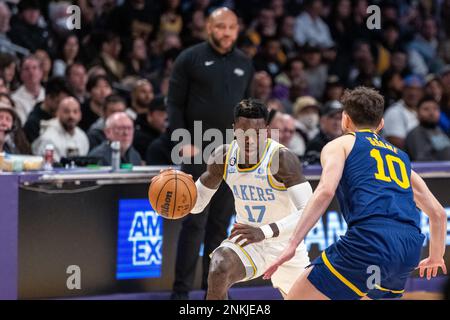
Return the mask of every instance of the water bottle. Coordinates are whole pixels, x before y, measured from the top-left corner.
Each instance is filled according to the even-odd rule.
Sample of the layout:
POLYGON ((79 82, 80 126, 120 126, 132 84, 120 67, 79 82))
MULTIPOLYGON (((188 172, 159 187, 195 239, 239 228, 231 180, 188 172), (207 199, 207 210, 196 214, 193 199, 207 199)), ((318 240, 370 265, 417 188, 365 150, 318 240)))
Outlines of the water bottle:
POLYGON ((112 171, 119 171, 120 167, 121 158, 120 153, 120 141, 114 141, 111 143, 112 155, 111 163, 112 167, 112 171))
POLYGON ((54 146, 51 144, 47 144, 49 145, 46 145, 44 153, 44 168, 42 168, 46 171, 50 171, 53 170, 54 154, 54 146))

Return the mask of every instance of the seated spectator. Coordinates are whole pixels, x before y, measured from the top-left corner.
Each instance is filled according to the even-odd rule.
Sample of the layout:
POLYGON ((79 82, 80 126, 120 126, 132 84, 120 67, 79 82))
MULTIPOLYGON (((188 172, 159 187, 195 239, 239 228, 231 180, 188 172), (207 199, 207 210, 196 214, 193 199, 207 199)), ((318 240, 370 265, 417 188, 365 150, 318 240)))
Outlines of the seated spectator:
POLYGON ((320 125, 320 131, 307 145, 304 159, 306 163, 312 164, 316 164, 320 163, 320 154, 324 146, 329 142, 342 135, 342 128, 341 124, 342 118, 342 110, 343 112, 342 104, 338 101, 330 101, 325 104, 321 110, 320 125))
POLYGON ((98 75, 89 78, 87 83, 86 88, 89 93, 90 98, 84 102, 81 109, 82 111, 82 119, 79 125, 86 133, 91 126, 91 125, 96 122, 98 118, 102 117, 104 102, 105 98, 112 93, 112 88, 110 83, 107 77, 103 75, 98 75))
POLYGON ((145 159, 147 149, 151 142, 160 136, 164 132, 166 131, 167 123, 167 113, 165 101, 165 97, 161 96, 154 99, 149 105, 147 114, 143 114, 138 116, 135 123, 135 133, 134 138, 133 145, 140 155, 142 159, 145 159))
POLYGON ((357 66, 357 75, 355 79, 349 83, 349 88, 355 88, 359 86, 371 87, 373 88, 380 89, 381 85, 381 78, 377 75, 376 70, 375 62, 373 60, 369 60, 357 66))
POLYGON ((189 47, 204 41, 207 39, 206 24, 207 19, 204 11, 200 10, 196 10, 192 13, 191 18, 183 32, 182 37, 182 41, 185 47, 189 47))
POLYGON ((289 95, 287 99, 280 100, 286 113, 291 114, 293 113, 293 107, 298 97, 309 95, 311 95, 310 92, 306 79, 307 78, 300 78, 293 81, 289 90, 289 95))
POLYGON ((258 71, 260 72, 255 73, 254 77, 252 81, 252 97, 256 99, 258 99, 263 102, 267 102, 270 97, 271 97, 272 91, 272 80, 270 76, 267 72, 263 71, 258 71))
POLYGON ((45 88, 46 94, 44 101, 38 103, 34 106, 33 110, 29 115, 27 120, 24 126, 24 130, 27 138, 30 143, 34 142, 34 140, 38 138, 41 133, 40 131, 41 127, 41 122, 50 120, 55 117, 57 109, 62 99, 63 99, 72 94, 70 89, 64 78, 60 77, 54 77, 48 81, 45 88))
POLYGON ((321 15, 323 7, 322 0, 304 0, 305 7, 305 11, 300 14, 296 19, 295 30, 295 39, 300 46, 303 46, 307 43, 313 44, 321 48, 327 48, 334 45, 333 39, 331 37, 330 31, 327 24, 322 20, 321 15))
POLYGON ((281 46, 287 57, 287 58, 291 58, 295 57, 298 53, 299 47, 296 42, 294 37, 295 25, 295 17, 289 15, 285 15, 282 19, 279 25, 278 37, 280 40, 281 46))
POLYGON ((262 44, 262 48, 261 52, 256 55, 253 60, 255 69, 257 71, 266 71, 271 77, 273 79, 281 72, 282 66, 285 62, 286 58, 284 54, 281 49, 281 44, 277 37, 265 38, 262 44))
POLYGON ((248 58, 253 59, 256 55, 258 51, 258 47, 249 37, 245 36, 242 36, 238 38, 237 45, 240 50, 244 52, 244 53, 248 58))
POLYGON ((422 25, 420 29, 420 33, 417 34, 415 38, 408 46, 411 60, 413 57, 416 61, 410 61, 410 65, 413 66, 413 72, 426 77, 426 74, 435 72, 442 67, 443 62, 437 57, 438 45, 438 29, 435 20, 431 17, 430 17, 423 20, 422 25))
POLYGON ((275 84, 272 95, 277 98, 281 100, 289 98, 289 90, 294 82, 298 79, 303 81, 305 77, 304 72, 304 65, 302 60, 298 57, 295 57, 288 60, 284 67, 284 71, 277 76, 274 80, 275 84))
POLYGON ((96 157, 100 160, 101 165, 109 166, 112 162, 112 150, 110 143, 114 141, 120 141, 121 163, 130 163, 134 165, 141 165, 142 162, 139 153, 133 148, 132 144, 134 133, 134 129, 133 122, 125 112, 117 112, 108 117, 105 124, 105 133, 107 140, 89 152, 89 156, 96 157))
POLYGON ((1 101, 0 102, 0 153, 4 152, 9 153, 16 153, 13 142, 9 134, 13 131, 13 128, 17 115, 13 107, 1 101))
POLYGON ((105 98, 103 109, 103 116, 96 121, 90 128, 87 133, 88 139, 89 139, 90 151, 102 143, 107 140, 104 130, 105 128, 105 123, 107 118, 114 113, 119 112, 125 112, 126 108, 126 103, 124 99, 120 96, 116 94, 113 94, 105 98))
POLYGON ((403 89, 402 99, 387 109, 384 117, 385 123, 383 131, 383 134, 388 141, 394 145, 402 149, 404 146, 404 142, 406 137, 409 132, 418 125, 417 114, 416 110, 418 102, 419 102, 423 95, 423 88, 424 84, 422 79, 420 76, 412 75, 406 77, 404 80, 404 91, 403 89))
POLYGON ((150 75, 150 63, 149 63, 147 50, 145 42, 142 38, 136 38, 131 40, 127 52, 127 61, 125 65, 125 73, 127 77, 146 77, 150 75))
POLYGON ((306 150, 306 146, 310 140, 318 134, 319 128, 318 129, 319 121, 319 105, 316 99, 310 96, 305 96, 298 98, 294 105, 293 115, 295 120, 296 131, 293 137, 290 150, 299 156, 303 156, 306 150))
POLYGON ((322 58, 320 49, 315 46, 306 45, 306 46, 302 48, 303 52, 303 59, 305 63, 305 68, 304 72, 307 85, 309 91, 311 95, 317 99, 321 99, 324 91, 326 82, 328 77, 328 69, 327 65, 322 62, 322 58))
POLYGON ((279 111, 281 112, 285 112, 284 107, 281 101, 280 100, 275 98, 272 98, 266 101, 268 102, 266 103, 268 111, 273 110, 279 111))
POLYGON ((38 155, 44 155, 46 146, 49 145, 53 145, 54 149, 54 160, 59 162, 62 157, 85 156, 89 150, 89 142, 85 133, 77 126, 81 118, 81 110, 79 102, 74 97, 65 97, 60 103, 57 109, 56 118, 50 121, 43 134, 32 143, 33 154, 38 155))
POLYGON ((108 78, 115 82, 119 81, 124 77, 125 73, 125 66, 119 59, 122 48, 120 37, 116 34, 111 32, 106 32, 99 37, 99 46, 100 52, 98 57, 94 60, 93 65, 98 65, 105 69, 107 73, 108 78))
POLYGON ((53 76, 64 76, 66 73, 67 67, 74 64, 79 58, 80 48, 78 39, 75 34, 68 34, 61 42, 57 59, 53 62, 53 76))
POLYGON ((450 139, 442 130, 439 126, 440 109, 438 103, 430 96, 429 96, 422 99, 418 106, 418 113, 419 125, 409 132, 405 141, 405 150, 413 161, 450 161, 450 139))
POLYGON ((23 56, 29 55, 29 50, 25 48, 19 46, 11 42, 7 35, 10 29, 10 20, 12 15, 11 11, 5 1, 1 1, 0 4, 0 53, 5 53, 10 55, 14 55, 19 54, 23 56))
POLYGON ((127 109, 126 113, 128 114, 133 121, 136 121, 139 115, 143 115, 147 114, 148 110, 148 106, 154 98, 154 92, 152 84, 146 79, 141 79, 136 82, 132 91, 131 96, 131 108, 127 109))
POLYGON ((275 17, 275 13, 271 9, 271 8, 267 6, 263 6, 262 8, 258 10, 257 17, 249 27, 246 35, 256 46, 260 46, 264 38, 268 38, 276 36, 277 28, 275 17))
POLYGON ((277 111, 269 123, 269 128, 271 137, 278 142, 287 147, 290 148, 290 144, 293 136, 295 132, 295 124, 294 119, 290 115, 277 111))
POLYGON ((401 73, 392 69, 388 69, 382 76, 382 83, 381 92, 384 98, 385 104, 385 109, 392 105, 401 99, 402 94, 404 85, 403 80, 401 73))
POLYGON ((0 76, 3 77, 4 81, 9 93, 15 90, 16 89, 14 81, 15 80, 16 70, 16 57, 7 53, 1 53, 0 51, 0 76))
POLYGON ((31 52, 34 52, 38 49, 48 50, 49 48, 50 33, 47 27, 44 27, 40 25, 41 14, 39 1, 35 0, 21 0, 18 5, 18 15, 13 16, 10 23, 12 25, 8 35, 12 42, 27 49, 31 52))
POLYGON ((329 75, 327 79, 323 97, 322 101, 327 102, 333 100, 340 100, 344 92, 345 87, 344 86, 337 75, 329 75))
POLYGON ((75 63, 67 66, 65 70, 65 75, 67 80, 69 84, 72 89, 74 95, 79 101, 81 105, 86 101, 87 97, 86 86, 88 79, 86 69, 83 64, 79 63, 75 63))
POLYGON ((171 141, 169 133, 167 131, 162 134, 149 145, 146 151, 146 155, 145 160, 147 165, 156 165, 160 166, 167 165, 174 165, 171 155, 174 145, 173 141, 171 141))
POLYGON ((9 133, 7 142, 8 142, 10 153, 25 154, 31 154, 31 147, 26 137, 24 130, 22 129, 20 119, 19 119, 15 110, 15 106, 14 102, 9 95, 4 93, 0 93, 0 104, 6 105, 11 108, 12 108, 16 115, 14 118, 13 130, 9 133))
POLYGON ((159 30, 161 35, 168 33, 180 34, 183 27, 183 20, 181 16, 180 0, 172 1, 167 0, 163 2, 161 10, 160 21, 160 26, 159 30))
POLYGON ((27 56, 22 62, 20 70, 20 77, 23 84, 14 92, 11 96, 15 103, 18 116, 22 124, 25 124, 27 117, 37 103, 43 101, 45 97, 45 90, 41 84, 43 76, 43 72, 40 61, 35 56, 27 56))
POLYGON ((125 1, 119 6, 115 7, 109 16, 107 28, 119 33, 121 37, 125 38, 128 37, 143 37, 146 41, 155 35, 155 33, 159 28, 160 1, 153 1, 133 0, 131 1, 125 1))
POLYGON ((406 51, 402 48, 398 48, 390 54, 390 69, 401 74, 403 78, 404 77, 412 73, 409 66, 408 61, 408 55, 406 51))
POLYGON ((41 49, 39 49, 35 51, 34 55, 40 62, 43 73, 42 79, 41 81, 43 85, 45 85, 51 75, 52 71, 52 61, 49 55, 46 50, 41 49))
POLYGON ((434 74, 429 74, 425 79, 425 87, 424 91, 425 95, 428 95, 432 97, 436 102, 441 103, 444 90, 444 89, 442 85, 438 76, 434 74))

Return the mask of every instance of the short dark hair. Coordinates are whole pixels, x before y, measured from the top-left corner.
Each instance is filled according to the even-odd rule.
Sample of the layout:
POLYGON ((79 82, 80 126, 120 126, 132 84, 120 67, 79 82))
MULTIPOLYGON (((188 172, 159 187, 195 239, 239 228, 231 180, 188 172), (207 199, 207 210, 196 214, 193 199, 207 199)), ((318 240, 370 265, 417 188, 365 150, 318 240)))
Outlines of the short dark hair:
POLYGON ((122 103, 126 106, 125 107, 127 106, 126 102, 124 98, 117 94, 111 94, 105 98, 103 105, 103 111, 106 111, 109 105, 112 104, 118 103, 122 103))
POLYGON ((84 68, 86 71, 86 67, 80 62, 76 62, 75 60, 75 62, 67 66, 65 70, 65 75, 66 77, 70 76, 70 74, 73 68, 76 67, 80 66, 84 68))
POLYGON ((58 76, 49 79, 45 86, 45 91, 46 95, 54 97, 62 93, 64 93, 70 96, 73 96, 73 93, 65 78, 58 76))
POLYGON ((267 124, 268 116, 268 112, 267 108, 263 102, 257 99, 249 98, 250 99, 245 99, 239 102, 236 106, 234 112, 234 120, 236 123, 237 117, 241 117, 253 119, 257 119, 262 118, 267 124))
POLYGON ((106 75, 97 75, 89 78, 86 85, 86 90, 89 92, 95 87, 100 80, 102 80, 106 81, 109 85, 112 88, 111 83, 109 79, 106 75))
POLYGON ((429 95, 425 95, 419 102, 417 106, 418 110, 424 103, 428 102, 432 102, 438 105, 439 105, 439 102, 437 101, 436 100, 433 96, 429 95))
POLYGON ((344 94, 341 100, 343 105, 343 109, 349 116, 356 126, 366 126, 373 127, 378 126, 383 117, 384 111, 384 98, 379 92, 371 88, 360 86, 352 90, 345 90, 344 94))

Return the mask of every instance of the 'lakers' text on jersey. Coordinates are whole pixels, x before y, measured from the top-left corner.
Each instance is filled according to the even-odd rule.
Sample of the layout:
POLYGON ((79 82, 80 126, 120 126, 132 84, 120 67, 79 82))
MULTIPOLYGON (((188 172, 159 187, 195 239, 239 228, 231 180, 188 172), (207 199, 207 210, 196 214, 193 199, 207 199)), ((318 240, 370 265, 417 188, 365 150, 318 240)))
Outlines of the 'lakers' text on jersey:
POLYGON ((224 179, 231 189, 234 196, 237 216, 235 221, 255 226, 260 226, 265 224, 269 224, 283 218, 288 215, 293 213, 296 209, 289 197, 285 186, 274 178, 270 171, 270 166, 274 155, 278 149, 284 146, 271 139, 268 139, 264 152, 257 164, 250 168, 241 168, 238 166, 239 152, 239 148, 236 141, 230 144, 226 158, 224 173, 224 179))

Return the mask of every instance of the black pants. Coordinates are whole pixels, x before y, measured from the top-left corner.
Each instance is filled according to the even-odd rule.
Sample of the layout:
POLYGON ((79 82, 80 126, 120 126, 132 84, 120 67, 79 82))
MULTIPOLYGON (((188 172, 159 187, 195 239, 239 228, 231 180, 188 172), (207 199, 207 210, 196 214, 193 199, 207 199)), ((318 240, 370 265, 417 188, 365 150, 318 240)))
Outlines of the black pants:
POLYGON ((227 236, 227 230, 232 216, 235 212, 233 195, 227 184, 223 181, 219 188, 214 195, 210 203, 202 213, 196 214, 190 214, 183 222, 178 241, 175 274, 175 279, 173 287, 173 292, 188 292, 192 289, 201 243, 204 242, 202 281, 202 289, 207 290, 207 280, 210 260, 209 256, 220 244, 227 236))

